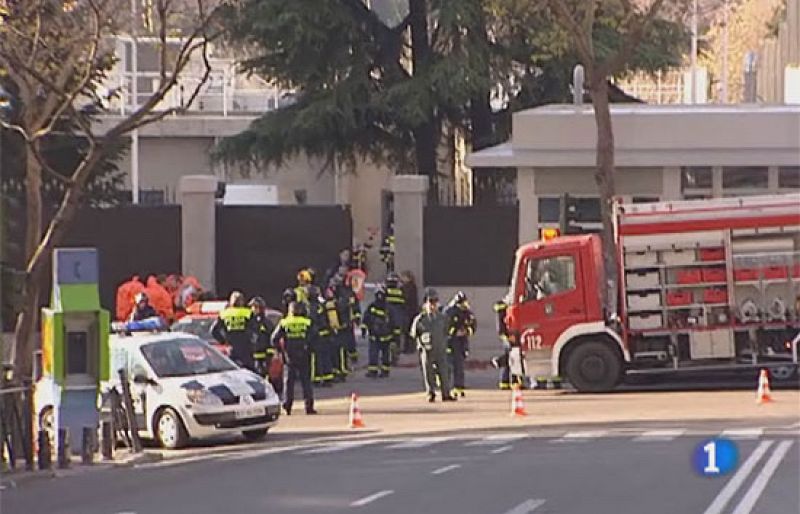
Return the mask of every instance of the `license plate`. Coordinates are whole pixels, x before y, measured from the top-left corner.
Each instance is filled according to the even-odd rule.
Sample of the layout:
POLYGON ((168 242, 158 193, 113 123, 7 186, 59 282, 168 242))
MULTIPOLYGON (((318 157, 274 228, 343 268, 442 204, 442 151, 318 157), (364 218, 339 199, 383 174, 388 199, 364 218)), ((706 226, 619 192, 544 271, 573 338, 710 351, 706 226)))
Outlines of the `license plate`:
POLYGON ((240 419, 256 417, 263 416, 265 412, 264 407, 250 407, 252 408, 243 409, 235 411, 235 415, 236 419, 240 419))

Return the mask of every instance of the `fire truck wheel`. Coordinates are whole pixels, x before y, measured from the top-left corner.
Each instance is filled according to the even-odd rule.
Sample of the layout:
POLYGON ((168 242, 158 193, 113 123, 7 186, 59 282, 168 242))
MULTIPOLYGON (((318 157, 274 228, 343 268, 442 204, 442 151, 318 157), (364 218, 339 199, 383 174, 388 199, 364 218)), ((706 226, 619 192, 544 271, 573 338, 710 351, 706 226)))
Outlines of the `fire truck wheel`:
POLYGON ((770 374, 773 379, 777 382, 783 382, 791 380, 796 377, 797 370, 797 366, 793 365, 788 365, 784 366, 772 367, 770 374))
POLYGON ((621 377, 622 365, 619 355, 606 344, 599 342, 580 343, 569 355, 566 364, 566 373, 569 381, 579 392, 605 392, 614 389, 621 377))

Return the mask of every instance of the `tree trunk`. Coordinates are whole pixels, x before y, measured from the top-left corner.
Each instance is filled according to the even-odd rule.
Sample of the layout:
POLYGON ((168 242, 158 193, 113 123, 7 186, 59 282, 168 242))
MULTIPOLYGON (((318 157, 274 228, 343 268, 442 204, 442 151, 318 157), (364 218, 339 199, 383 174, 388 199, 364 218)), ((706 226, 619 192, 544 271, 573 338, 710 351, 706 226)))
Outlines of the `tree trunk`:
MULTIPOLYGON (((438 203, 438 181, 437 150, 440 137, 440 129, 437 122, 435 112, 431 111, 425 113, 427 121, 412 130, 415 142, 415 156, 418 174, 423 174, 429 176, 429 203, 438 203)), ((413 74, 416 75, 424 71, 430 63, 431 53, 429 35, 428 12, 428 0, 409 0, 409 10, 411 35, 413 74)))
POLYGON ((614 142, 608 95, 609 91, 606 77, 600 73, 596 73, 592 75, 591 90, 591 97, 594 108, 597 133, 596 164, 595 180, 600 194, 602 226, 602 239, 604 251, 604 266, 606 282, 604 304, 607 315, 617 314, 618 290, 617 286, 618 270, 618 255, 613 220, 614 216, 615 178, 614 149, 614 142))
POLYGON ((27 262, 25 284, 23 295, 23 308, 17 319, 15 330, 14 364, 17 379, 32 377, 32 353, 34 349, 34 335, 38 312, 41 279, 47 259, 55 248, 64 238, 66 231, 80 204, 86 183, 92 172, 105 156, 105 148, 99 147, 92 151, 78 167, 72 177, 73 182, 66 192, 50 224, 27 262))
MULTIPOLYGON (((39 300, 39 278, 34 274, 27 272, 24 278, 22 296, 22 304, 16 320, 14 344, 12 352, 12 360, 15 364, 18 379, 31 376, 33 350, 32 337, 35 331, 37 317, 36 312, 39 300)), ((26 230, 24 252, 24 258, 26 263, 30 262, 38 246, 42 233, 42 169, 31 148, 25 145, 26 219, 26 230)))

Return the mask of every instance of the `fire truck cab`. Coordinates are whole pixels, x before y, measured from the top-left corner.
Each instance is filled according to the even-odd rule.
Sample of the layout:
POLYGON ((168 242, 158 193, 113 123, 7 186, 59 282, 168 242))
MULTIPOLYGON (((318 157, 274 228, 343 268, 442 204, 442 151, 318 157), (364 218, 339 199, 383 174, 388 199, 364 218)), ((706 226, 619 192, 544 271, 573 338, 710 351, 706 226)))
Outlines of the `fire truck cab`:
POLYGON ((580 391, 606 391, 614 388, 626 373, 667 373, 735 368, 772 368, 774 378, 787 379, 796 376, 800 338, 800 194, 757 197, 619 205, 614 208, 619 269, 616 284, 619 299, 616 313, 604 313, 602 298, 607 284, 602 264, 604 248, 598 235, 566 236, 530 243, 518 248, 512 278, 507 324, 527 352, 528 371, 538 375, 563 376, 580 391))

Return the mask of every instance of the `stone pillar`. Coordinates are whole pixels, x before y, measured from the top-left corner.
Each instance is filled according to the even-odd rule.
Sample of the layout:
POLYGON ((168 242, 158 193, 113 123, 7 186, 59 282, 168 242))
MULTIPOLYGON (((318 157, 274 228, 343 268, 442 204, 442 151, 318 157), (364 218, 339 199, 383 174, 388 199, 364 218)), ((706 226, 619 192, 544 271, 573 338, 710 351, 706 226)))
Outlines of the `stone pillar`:
POLYGON ((424 227, 423 218, 429 184, 427 176, 411 175, 396 175, 391 180, 391 188, 394 198, 395 269, 399 272, 407 270, 413 273, 419 286, 424 286, 424 227))
POLYGON ((216 291, 215 272, 216 254, 216 236, 215 195, 217 188, 217 177, 209 175, 190 175, 181 177, 179 185, 182 223, 181 227, 182 243, 182 274, 196 277, 204 288, 216 291))
POLYGON ((723 193, 724 189, 723 184, 723 166, 713 166, 712 169, 712 198, 719 198, 723 197, 723 193))
POLYGON ((517 196, 519 212, 519 220, 518 239, 519 245, 525 244, 539 239, 538 199, 535 189, 535 170, 532 168, 517 168, 517 196))
POLYGON ((662 170, 662 188, 661 201, 674 201, 682 199, 681 182, 681 167, 664 167, 662 170))

